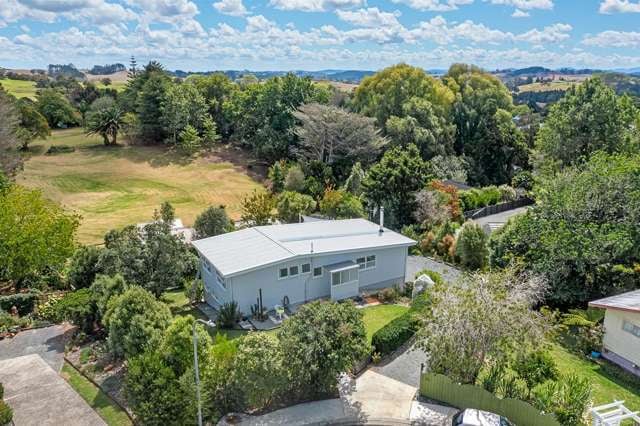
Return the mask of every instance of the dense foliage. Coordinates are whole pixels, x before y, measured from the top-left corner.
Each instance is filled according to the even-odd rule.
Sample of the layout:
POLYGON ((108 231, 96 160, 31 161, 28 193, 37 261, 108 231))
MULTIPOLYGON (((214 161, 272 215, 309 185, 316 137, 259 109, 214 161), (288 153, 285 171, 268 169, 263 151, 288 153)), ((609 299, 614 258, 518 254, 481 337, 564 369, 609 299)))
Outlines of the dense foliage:
POLYGON ((233 223, 232 223, 227 214, 224 206, 210 206, 197 217, 194 223, 195 238, 200 239, 218 235, 228 232, 234 229, 233 223))
POLYGON ((567 169, 557 175, 543 179, 537 191, 538 203, 527 213, 514 218, 491 238, 491 263, 495 266, 505 266, 513 262, 522 261, 526 268, 541 274, 548 280, 550 290, 546 301, 557 306, 569 306, 584 305, 587 301, 637 288, 640 283, 640 227, 640 156, 608 155, 602 153, 593 157, 584 165, 567 169))

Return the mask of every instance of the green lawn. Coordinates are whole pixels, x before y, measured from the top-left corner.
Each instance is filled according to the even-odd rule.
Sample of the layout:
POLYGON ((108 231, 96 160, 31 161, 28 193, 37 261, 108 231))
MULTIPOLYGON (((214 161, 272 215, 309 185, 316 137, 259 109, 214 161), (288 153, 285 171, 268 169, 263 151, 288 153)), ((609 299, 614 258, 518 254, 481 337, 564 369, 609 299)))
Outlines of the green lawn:
POLYGON ((19 183, 28 187, 41 189, 47 197, 80 214, 82 218, 78 232, 79 242, 87 244, 102 242, 105 232, 131 224, 150 221, 154 212, 164 200, 171 202, 176 210, 176 215, 187 226, 191 226, 198 214, 211 205, 224 205, 232 219, 240 219, 241 203, 245 195, 263 187, 248 175, 245 166, 247 160, 240 153, 222 146, 216 151, 193 158, 189 158, 161 144, 157 146, 130 146, 108 147, 103 146, 99 137, 85 135, 81 127, 64 130, 56 130, 48 140, 33 142, 23 171, 16 177, 19 183), (67 145, 75 148, 75 152, 45 155, 50 145, 67 145))
POLYGON ((632 410, 640 410, 640 379, 635 380, 635 384, 631 379, 627 382, 622 380, 618 377, 614 377, 598 364, 569 352, 564 348, 554 343, 551 352, 562 374, 575 374, 581 377, 587 378, 593 387, 593 405, 600 405, 607 404, 617 400, 624 400, 627 407, 632 410))
POLYGON ((100 416, 109 426, 133 425, 127 414, 101 390, 79 373, 66 362, 63 366, 61 374, 70 385, 100 416))
POLYGON ((33 81, 18 80, 4 79, 0 79, 0 85, 9 93, 13 95, 18 98, 29 97, 27 98, 35 99, 36 95, 36 83, 33 81))
POLYGON ((370 307, 364 308, 362 310, 364 316, 364 321, 368 342, 371 343, 372 337, 375 332, 394 319, 406 312, 409 308, 405 306, 397 305, 378 305, 370 307))
POLYGON ((99 80, 95 81, 94 82, 96 88, 101 89, 109 88, 110 89, 114 89, 119 92, 123 91, 126 87, 127 83, 127 81, 112 81, 111 85, 106 86, 99 80))

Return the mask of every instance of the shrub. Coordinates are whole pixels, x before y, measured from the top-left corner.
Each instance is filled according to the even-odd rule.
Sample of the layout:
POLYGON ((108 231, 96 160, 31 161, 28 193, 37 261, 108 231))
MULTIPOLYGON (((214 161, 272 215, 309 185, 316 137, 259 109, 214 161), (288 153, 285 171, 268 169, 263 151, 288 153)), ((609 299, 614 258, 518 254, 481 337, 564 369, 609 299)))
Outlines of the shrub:
POLYGON ((427 269, 425 269, 418 272, 417 272, 414 278, 416 279, 420 276, 422 275, 426 275, 430 277, 436 285, 437 284, 444 284, 444 280, 441 274, 438 272, 427 269))
POLYGON ((300 166, 298 165, 294 165, 288 168, 284 182, 284 190, 288 191, 297 192, 302 192, 305 187, 305 176, 300 166))
POLYGON ((529 394, 538 385, 548 380, 554 380, 558 377, 559 372, 555 362, 551 355, 545 351, 539 350, 532 353, 521 353, 516 359, 512 366, 512 368, 522 380, 526 383, 529 394))
POLYGON ((397 299, 399 295, 398 296, 398 291, 394 288, 387 288, 380 290, 377 294, 377 296, 380 302, 385 303, 394 303, 397 299))
POLYGON ((218 325, 222 328, 233 328, 238 320, 240 319, 241 315, 238 309, 238 305, 236 301, 232 301, 224 304, 221 306, 217 317, 218 325))
POLYGON ((48 155, 53 155, 63 153, 70 153, 75 151, 75 147, 67 145, 51 145, 48 149, 45 154, 48 155))
POLYGON ((161 336, 164 329, 168 326, 171 316, 169 309, 164 303, 160 302, 149 292, 138 286, 132 286, 122 294, 112 298, 109 302, 104 321, 109 333, 108 342, 114 356, 130 358, 141 353, 148 347, 153 347, 161 336))
POLYGON ((13 412, 12 410, 4 401, 0 400, 0 425, 9 425, 11 422, 13 418, 13 412))
POLYGON ((63 294, 51 294, 46 297, 46 300, 40 302, 36 309, 38 318, 46 321, 55 322, 59 322, 62 320, 57 317, 57 305, 64 296, 63 294))
POLYGON ((55 304, 54 310, 55 312, 54 317, 60 320, 65 320, 77 326, 85 333, 91 333, 94 329, 94 324, 97 318, 97 310, 91 290, 87 288, 68 293, 55 304))
POLYGON ((82 246, 75 251, 67 270, 67 279, 69 284, 75 289, 90 287, 100 269, 98 263, 100 257, 101 249, 94 246, 82 246))
POLYGON ((10 314, 0 310, 0 333, 6 332, 11 330, 15 328, 16 329, 24 328, 30 325, 31 321, 31 317, 27 316, 19 318, 10 314))
POLYGON ((498 188, 501 194, 501 201, 504 202, 514 201, 517 197, 517 193, 515 189, 512 187, 508 185, 502 185, 498 187, 498 188))
POLYGON ((14 305, 16 307, 19 315, 26 315, 33 312, 36 302, 39 296, 38 293, 31 292, 29 293, 20 293, 9 295, 4 296, 0 296, 0 309, 9 313, 14 305))
POLYGON ((361 361, 368 353, 366 333, 361 312, 350 302, 312 302, 301 307, 296 315, 285 321, 278 334, 286 359, 291 389, 301 397, 306 397, 331 394, 337 390, 337 377, 340 373, 349 371, 356 363, 361 361))
POLYGON ((196 239, 200 239, 218 235, 231 231, 234 228, 232 223, 227 214, 224 206, 221 205, 217 207, 211 206, 202 212, 196 219, 194 223, 195 237, 196 239))
POLYGON ((239 344, 233 373, 236 384, 242 391, 249 408, 256 409, 264 409, 285 395, 288 381, 287 381, 285 364, 286 360, 277 337, 266 333, 250 333, 242 339, 239 344))
POLYGON ((487 266, 489 257, 488 242, 487 236, 480 226, 472 222, 467 222, 462 228, 456 243, 455 253, 459 257, 461 265, 465 268, 472 270, 482 269, 487 266))
POLYGON ((127 400, 140 423, 147 425, 169 425, 188 424, 187 419, 179 416, 186 416, 187 412, 184 408, 192 397, 192 394, 181 389, 178 379, 173 371, 166 363, 162 355, 156 351, 148 351, 134 358, 129 361, 125 382, 125 391, 127 400))
POLYGON ((534 390, 534 404, 541 410, 553 414, 562 425, 571 426, 581 425, 585 412, 591 401, 591 396, 592 388, 587 378, 582 379, 575 375, 563 376, 557 381, 549 381, 534 390))
POLYGON ((372 340, 372 345, 378 353, 385 355, 391 353, 397 349, 413 336, 418 329, 419 323, 410 311, 396 318, 374 333, 372 340))

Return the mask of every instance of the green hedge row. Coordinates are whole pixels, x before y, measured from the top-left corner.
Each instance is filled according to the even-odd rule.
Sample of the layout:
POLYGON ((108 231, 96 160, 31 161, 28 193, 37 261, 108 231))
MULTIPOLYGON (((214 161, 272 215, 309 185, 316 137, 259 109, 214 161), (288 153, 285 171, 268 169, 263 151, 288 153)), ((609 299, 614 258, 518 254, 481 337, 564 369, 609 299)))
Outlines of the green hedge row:
POLYGON ((383 355, 390 354, 411 338, 417 330, 419 323, 410 310, 404 314, 396 318, 374 333, 372 337, 372 345, 375 349, 373 350, 383 355))
POLYGON ((7 312, 11 312, 10 311, 14 305, 17 309, 20 316, 27 315, 33 311, 38 299, 40 295, 36 293, 19 293, 10 295, 0 296, 0 310, 7 312))

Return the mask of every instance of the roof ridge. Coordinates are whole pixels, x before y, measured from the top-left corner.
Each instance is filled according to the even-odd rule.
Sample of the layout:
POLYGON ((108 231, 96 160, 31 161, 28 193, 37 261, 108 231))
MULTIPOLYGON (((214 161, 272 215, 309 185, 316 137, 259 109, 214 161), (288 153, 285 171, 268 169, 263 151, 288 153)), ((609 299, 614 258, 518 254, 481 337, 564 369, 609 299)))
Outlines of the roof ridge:
POLYGON ((260 230, 259 227, 251 227, 253 228, 249 228, 254 230, 280 247, 284 249, 292 255, 297 256, 298 254, 294 252, 285 246, 279 241, 269 236, 260 230))

